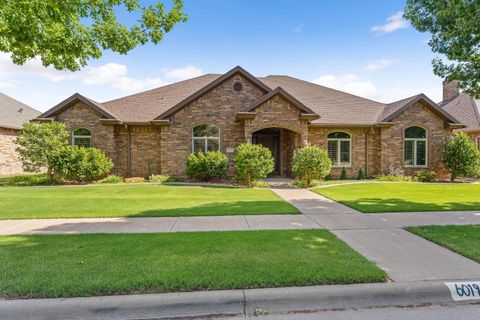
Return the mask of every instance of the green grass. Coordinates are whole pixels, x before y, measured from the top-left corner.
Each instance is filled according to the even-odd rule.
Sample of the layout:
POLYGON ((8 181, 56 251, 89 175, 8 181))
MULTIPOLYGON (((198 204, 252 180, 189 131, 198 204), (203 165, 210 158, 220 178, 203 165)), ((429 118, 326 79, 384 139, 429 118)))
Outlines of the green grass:
POLYGON ((159 216, 201 216, 271 214, 298 214, 298 210, 268 189, 222 188, 191 186, 131 185, 119 185, 70 186, 52 187, 8 187, 0 188, 0 219, 43 218, 115 217, 123 216, 134 217, 159 216))
POLYGON ((152 234, 99 234, 40 236, 16 236, 0 237, 0 296, 10 298, 66 297, 100 295, 249 288, 375 282, 385 281, 385 273, 326 230, 291 230, 287 231, 253 231, 152 234))
POLYGON ((451 211, 480 210, 480 185, 464 184, 447 184, 397 183, 372 183, 370 184, 358 184, 314 189, 314 191, 322 195, 365 213, 392 212, 411 212, 434 211, 451 211))
POLYGON ((466 225, 462 226, 432 226, 410 227, 405 229, 409 231, 453 251, 480 263, 480 225, 466 225))

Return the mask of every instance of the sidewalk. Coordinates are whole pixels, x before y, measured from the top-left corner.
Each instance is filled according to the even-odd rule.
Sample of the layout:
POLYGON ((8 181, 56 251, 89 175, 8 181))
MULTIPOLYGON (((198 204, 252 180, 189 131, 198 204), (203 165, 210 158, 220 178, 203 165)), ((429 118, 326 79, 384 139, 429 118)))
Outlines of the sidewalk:
POLYGON ((336 203, 308 190, 272 189, 277 194, 294 205, 302 212, 306 214, 319 224, 332 232, 365 257, 374 262, 381 268, 386 271, 392 281, 415 281, 455 279, 480 279, 480 264, 406 231, 400 228, 407 226, 434 224, 457 224, 480 223, 480 212, 449 212, 425 213, 364 214, 349 208, 345 209, 343 205, 336 203))

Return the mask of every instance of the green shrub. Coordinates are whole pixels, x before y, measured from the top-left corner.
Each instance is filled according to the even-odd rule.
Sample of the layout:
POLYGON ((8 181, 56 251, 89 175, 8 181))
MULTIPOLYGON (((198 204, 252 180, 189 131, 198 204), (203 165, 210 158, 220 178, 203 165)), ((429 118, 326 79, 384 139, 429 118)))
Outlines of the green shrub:
POLYGON ((410 176, 406 176, 393 174, 389 174, 376 176, 375 179, 379 181, 388 182, 405 182, 412 181, 412 179, 410 176))
POLYGON ((261 180, 265 179, 267 175, 273 171, 275 167, 274 164, 274 159, 270 150, 267 148, 259 144, 244 143, 236 148, 236 154, 234 158, 237 179, 249 186, 252 184, 252 181, 261 180))
POLYGON ((348 179, 345 167, 343 167, 340 175, 339 180, 346 180, 348 179))
POLYGON ((329 174, 324 178, 324 181, 331 181, 332 180, 332 176, 333 175, 329 174))
POLYGON ((268 188, 269 186, 267 182, 263 180, 256 180, 251 183, 251 187, 260 188, 268 188))
POLYGON ((159 175, 151 174, 148 179, 148 182, 163 184, 163 183, 175 181, 168 175, 159 175))
POLYGON ((17 146, 16 151, 18 152, 23 168, 26 172, 39 172, 46 167, 47 175, 53 179, 54 170, 52 162, 59 152, 68 146, 68 133, 65 124, 57 122, 46 123, 30 122, 26 122, 23 126, 15 142, 17 146))
POLYGON ((113 184, 123 183, 124 182, 124 178, 118 175, 110 175, 100 180, 99 179, 98 183, 113 184))
POLYGON ((308 187, 314 179, 318 180, 326 177, 330 172, 332 162, 329 157, 327 151, 311 144, 308 144, 296 150, 295 150, 292 161, 292 172, 299 181, 304 181, 308 187))
POLYGON ((303 180, 295 180, 293 183, 294 186, 302 188, 316 187, 322 185, 322 181, 320 180, 314 179, 308 184, 303 180))
POLYGON ((66 147, 59 151, 52 159, 52 166, 56 175, 59 175, 67 180, 81 182, 98 180, 107 175, 113 169, 113 163, 100 149, 93 148, 76 147, 66 147))
POLYGON ((218 151, 204 153, 202 152, 190 154, 187 160, 186 165, 186 172, 187 176, 203 181, 207 181, 216 178, 224 178, 226 175, 228 167, 228 158, 222 153, 218 151))
POLYGON ((366 179, 364 172, 362 168, 360 168, 358 172, 357 177, 356 179, 358 180, 362 180, 366 179))
POLYGON ((53 185, 62 183, 63 180, 50 177, 47 174, 43 173, 41 174, 30 174, 13 176, 8 179, 7 185, 14 186, 26 186, 47 185, 53 185))
POLYGON ((448 140, 444 147, 443 154, 443 162, 446 168, 451 174, 451 181, 454 182, 457 176, 473 177, 480 174, 480 152, 474 142, 464 133, 458 133, 448 140))
POLYGON ((420 170, 416 172, 415 175, 416 180, 420 181, 421 182, 432 182, 436 181, 437 177, 437 173, 434 171, 424 170, 420 170))

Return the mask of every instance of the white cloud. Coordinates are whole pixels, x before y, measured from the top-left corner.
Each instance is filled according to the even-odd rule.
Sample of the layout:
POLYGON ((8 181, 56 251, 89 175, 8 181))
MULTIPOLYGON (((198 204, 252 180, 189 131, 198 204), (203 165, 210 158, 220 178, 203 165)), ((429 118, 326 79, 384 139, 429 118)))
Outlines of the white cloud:
POLYGON ((202 70, 199 68, 195 67, 191 65, 187 65, 187 66, 179 68, 173 69, 167 69, 163 72, 165 72, 164 76, 166 79, 170 79, 178 81, 187 79, 199 76, 203 74, 202 70))
POLYGON ((41 62, 40 58, 36 58, 28 61, 22 66, 14 64, 11 60, 9 54, 5 53, 0 53, 0 78, 15 77, 24 75, 29 76, 35 76, 45 78, 49 80, 57 82, 74 76, 74 72, 65 71, 61 71, 57 70, 52 67, 44 67, 41 62))
POLYGON ((304 27, 304 23, 301 23, 297 24, 293 30, 293 32, 297 33, 302 32, 304 27))
POLYGON ((354 74, 346 74, 340 76, 328 75, 324 75, 317 79, 312 81, 312 82, 349 93, 363 97, 370 98, 374 98, 377 94, 377 89, 374 83, 370 81, 365 81, 360 77, 354 74))
POLYGON ((165 85, 174 81, 179 81, 198 76, 202 74, 202 70, 191 65, 174 69, 166 69, 159 73, 159 77, 133 77, 129 75, 128 66, 117 63, 109 63, 101 65, 97 67, 87 67, 79 72, 61 71, 57 70, 52 67, 44 67, 38 58, 27 61, 23 66, 16 65, 10 60, 10 56, 4 53, 0 53, 0 88, 12 88, 17 87, 19 83, 17 79, 24 78, 41 78, 56 82, 67 80, 79 81, 81 84, 89 86, 105 86, 128 92, 132 92, 144 90, 165 85))
POLYGON ((135 91, 147 89, 164 85, 167 83, 160 78, 134 78, 127 75, 128 71, 127 66, 116 63, 108 63, 97 67, 89 67, 80 73, 79 77, 84 84, 89 85, 100 85, 109 86, 125 91, 135 91))
POLYGON ((368 70, 373 71, 380 70, 388 67, 394 63, 394 61, 389 59, 378 59, 380 60, 375 60, 368 63, 364 68, 368 70))
POLYGON ((398 12, 392 15, 387 18, 385 24, 380 25, 376 25, 371 28, 371 31, 375 32, 378 35, 390 33, 397 30, 401 29, 408 28, 408 24, 407 22, 403 17, 403 11, 398 11, 398 12))

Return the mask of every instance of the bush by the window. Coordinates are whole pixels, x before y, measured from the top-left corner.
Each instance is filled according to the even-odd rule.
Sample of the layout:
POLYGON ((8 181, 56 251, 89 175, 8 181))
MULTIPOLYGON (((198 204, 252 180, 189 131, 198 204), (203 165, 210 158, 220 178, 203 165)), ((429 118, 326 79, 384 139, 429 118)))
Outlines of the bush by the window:
POLYGON ((268 188, 269 186, 267 182, 263 180, 257 180, 252 182, 251 187, 258 188, 268 188))
POLYGON ((346 180, 348 179, 345 167, 343 167, 340 175, 339 180, 346 180))
POLYGON ((173 178, 168 175, 159 175, 151 174, 148 179, 148 182, 154 183, 163 184, 167 182, 174 182, 176 179, 173 178))
POLYGON ((124 178, 122 176, 116 175, 110 175, 98 181, 98 183, 113 184, 123 183, 124 182, 124 178))
POLYGON ((97 180, 106 176, 113 169, 113 163, 101 150, 94 148, 88 148, 78 147, 66 147, 59 151, 53 159, 52 163, 55 173, 70 181, 84 182, 97 180))
POLYGON ((421 182, 432 182, 436 181, 437 177, 437 173, 435 171, 423 170, 418 170, 415 174, 416 181, 417 180, 421 182))
POLYGON ((443 154, 443 162, 446 168, 450 172, 452 183, 458 176, 471 177, 478 176, 480 173, 480 152, 474 142, 464 133, 458 133, 448 140, 444 147, 443 154))
POLYGON ((186 165, 186 172, 187 176, 203 181, 208 181, 212 179, 219 178, 224 178, 226 175, 228 167, 228 158, 222 153, 218 151, 210 151, 212 152, 202 153, 204 152, 194 153, 190 154, 187 160, 186 165))
POLYGON ((327 151, 311 144, 308 144, 296 150, 295 150, 292 161, 292 172, 298 180, 303 181, 309 186, 313 180, 320 180, 325 178, 330 172, 332 162, 328 155, 327 151))
POLYGON ((256 180, 262 180, 266 178, 266 176, 274 170, 274 159, 270 150, 267 148, 259 144, 244 143, 236 148, 236 154, 234 158, 237 178, 244 183, 249 186, 256 180))
POLYGON ((356 179, 358 180, 362 180, 366 179, 365 174, 362 168, 360 168, 358 172, 357 177, 356 179))
POLYGON ((68 133, 66 129, 65 124, 57 122, 44 123, 32 122, 26 122, 23 126, 18 137, 16 138, 15 142, 17 146, 16 151, 18 152, 23 168, 27 172, 39 172, 43 169, 47 169, 47 175, 53 180, 54 171, 52 164, 52 159, 64 148, 68 145, 68 133))

